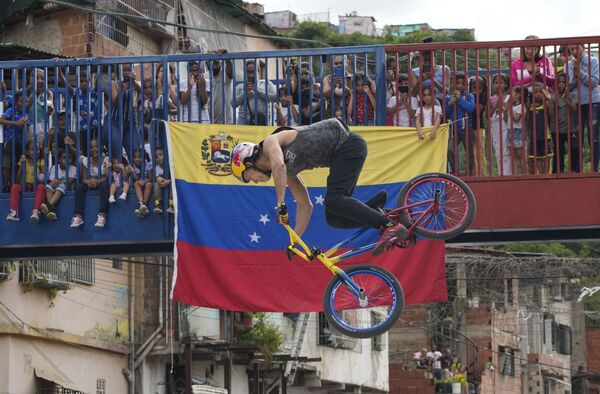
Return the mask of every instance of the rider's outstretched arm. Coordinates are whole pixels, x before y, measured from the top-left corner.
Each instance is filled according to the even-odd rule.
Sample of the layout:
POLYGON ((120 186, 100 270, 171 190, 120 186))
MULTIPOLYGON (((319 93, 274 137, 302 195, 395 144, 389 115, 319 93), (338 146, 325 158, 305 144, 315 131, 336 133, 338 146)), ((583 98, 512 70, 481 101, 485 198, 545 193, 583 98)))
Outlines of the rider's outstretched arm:
POLYGON ((301 237, 308 224, 312 213, 313 205, 312 205, 308 191, 302 180, 299 176, 297 176, 288 178, 287 182, 291 192, 295 199, 297 208, 296 215, 295 232, 301 237))

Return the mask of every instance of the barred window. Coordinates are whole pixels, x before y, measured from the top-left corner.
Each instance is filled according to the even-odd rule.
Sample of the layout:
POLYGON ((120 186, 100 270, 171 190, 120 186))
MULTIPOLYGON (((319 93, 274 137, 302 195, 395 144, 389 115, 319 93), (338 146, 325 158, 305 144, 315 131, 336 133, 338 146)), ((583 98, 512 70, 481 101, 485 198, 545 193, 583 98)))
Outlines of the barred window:
POLYGON ((338 332, 334 328, 330 327, 324 313, 320 312, 319 315, 319 345, 331 347, 341 349, 346 349, 351 350, 355 349, 357 343, 357 339, 349 337, 338 332))
POLYGON ((102 378, 98 378, 97 380, 96 387, 96 394, 106 394, 106 380, 102 378))
POLYGON ((51 284, 55 282, 64 284, 77 282, 91 285, 95 283, 95 258, 78 258, 76 259, 42 259, 23 261, 20 263, 19 277, 21 283, 31 283, 43 280, 51 284))

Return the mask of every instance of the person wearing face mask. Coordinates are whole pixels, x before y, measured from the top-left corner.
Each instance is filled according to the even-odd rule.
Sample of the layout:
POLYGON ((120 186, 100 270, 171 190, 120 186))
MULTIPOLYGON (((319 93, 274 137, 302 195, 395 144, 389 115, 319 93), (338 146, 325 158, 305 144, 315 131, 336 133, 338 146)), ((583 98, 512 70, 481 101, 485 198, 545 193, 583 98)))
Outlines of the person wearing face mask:
POLYGON ((324 118, 330 118, 332 117, 344 119, 348 123, 350 122, 349 109, 352 104, 352 91, 348 85, 346 72, 344 67, 345 61, 345 56, 341 55, 334 55, 333 62, 332 73, 326 76, 323 80, 323 95, 325 102, 325 109, 324 118))

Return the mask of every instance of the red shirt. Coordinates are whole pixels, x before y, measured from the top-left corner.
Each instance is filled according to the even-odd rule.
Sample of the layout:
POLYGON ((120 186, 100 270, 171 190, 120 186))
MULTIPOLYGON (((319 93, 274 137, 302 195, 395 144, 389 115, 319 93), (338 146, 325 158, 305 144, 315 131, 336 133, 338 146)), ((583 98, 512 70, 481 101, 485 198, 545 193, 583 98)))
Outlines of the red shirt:
POLYGON ((371 102, 368 97, 364 94, 357 94, 356 103, 356 124, 360 124, 364 123, 365 119, 365 99, 367 102, 368 120, 374 120, 374 108, 371 102))

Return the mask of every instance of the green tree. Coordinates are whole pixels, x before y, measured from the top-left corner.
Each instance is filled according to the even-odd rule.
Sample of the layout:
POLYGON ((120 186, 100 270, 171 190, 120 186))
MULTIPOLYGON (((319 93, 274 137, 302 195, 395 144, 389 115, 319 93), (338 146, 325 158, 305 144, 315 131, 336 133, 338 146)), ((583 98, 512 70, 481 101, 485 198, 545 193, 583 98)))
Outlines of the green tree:
POLYGON ((475 37, 470 29, 459 29, 455 31, 455 33, 450 38, 454 41, 475 41, 475 37))

